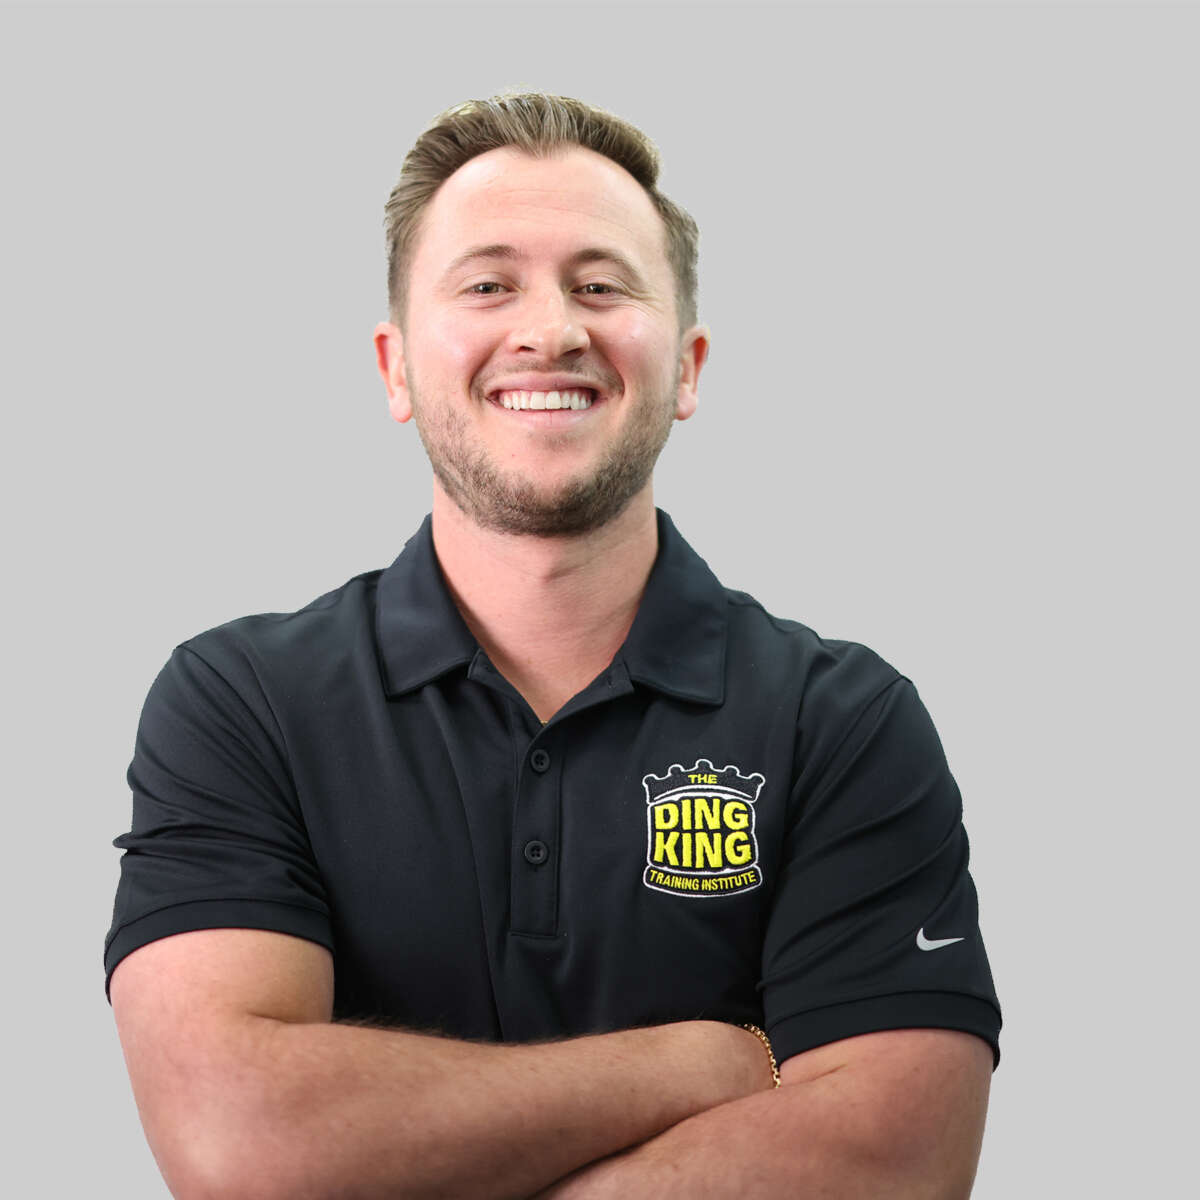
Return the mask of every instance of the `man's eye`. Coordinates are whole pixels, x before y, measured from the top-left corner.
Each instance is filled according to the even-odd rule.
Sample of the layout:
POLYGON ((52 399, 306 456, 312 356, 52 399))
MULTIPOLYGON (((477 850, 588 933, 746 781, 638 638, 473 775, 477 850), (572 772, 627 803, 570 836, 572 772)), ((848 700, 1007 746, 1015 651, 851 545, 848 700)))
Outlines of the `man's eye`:
POLYGON ((583 285, 581 290, 590 295, 601 295, 614 293, 615 289, 611 285, 602 283, 590 283, 583 285))
POLYGON ((471 294, 486 295, 492 295, 498 293, 502 285, 494 281, 485 281, 471 286, 468 290, 471 294))

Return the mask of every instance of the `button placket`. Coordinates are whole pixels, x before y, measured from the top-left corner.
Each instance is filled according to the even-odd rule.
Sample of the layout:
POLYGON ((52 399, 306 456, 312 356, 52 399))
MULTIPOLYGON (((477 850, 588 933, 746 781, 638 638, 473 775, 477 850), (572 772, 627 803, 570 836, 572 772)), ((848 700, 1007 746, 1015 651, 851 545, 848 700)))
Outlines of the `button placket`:
POLYGON ((560 748, 549 749, 539 744, 527 753, 524 769, 520 772, 515 806, 511 890, 511 930, 515 933, 554 936, 557 924, 558 865, 560 854, 560 786, 563 755, 560 748))

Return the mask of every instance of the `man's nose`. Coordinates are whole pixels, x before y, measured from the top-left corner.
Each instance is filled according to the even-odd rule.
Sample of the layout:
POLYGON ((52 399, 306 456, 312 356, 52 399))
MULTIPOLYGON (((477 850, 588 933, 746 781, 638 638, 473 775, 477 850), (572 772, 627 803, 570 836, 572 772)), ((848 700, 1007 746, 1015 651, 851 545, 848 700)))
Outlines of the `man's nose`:
POLYGON ((573 352, 588 349, 590 339, 580 313, 576 311, 572 298, 555 289, 536 295, 530 294, 521 308, 519 317, 510 334, 509 349, 517 351, 528 350, 550 359, 558 358, 573 352))

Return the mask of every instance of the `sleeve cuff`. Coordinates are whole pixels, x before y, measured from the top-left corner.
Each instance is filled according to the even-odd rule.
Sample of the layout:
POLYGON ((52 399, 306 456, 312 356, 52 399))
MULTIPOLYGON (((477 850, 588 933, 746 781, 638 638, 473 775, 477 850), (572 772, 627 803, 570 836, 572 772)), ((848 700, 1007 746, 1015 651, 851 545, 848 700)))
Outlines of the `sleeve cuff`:
POLYGON ((994 1070, 1000 1059, 998 1039, 1001 1022, 999 1011, 987 1001, 960 993, 916 992, 882 996, 824 1007, 786 1017, 769 1026, 768 1033, 778 1061, 827 1043, 862 1034, 904 1028, 945 1028, 976 1034, 992 1047, 994 1070))
POLYGON ((106 946, 104 958, 106 975, 105 990, 108 997, 112 973, 122 959, 145 944, 179 933, 218 928, 249 928, 291 934, 323 945, 332 953, 334 949, 328 918, 322 911, 276 902, 233 900, 202 900, 175 904, 157 910, 120 927, 106 946))

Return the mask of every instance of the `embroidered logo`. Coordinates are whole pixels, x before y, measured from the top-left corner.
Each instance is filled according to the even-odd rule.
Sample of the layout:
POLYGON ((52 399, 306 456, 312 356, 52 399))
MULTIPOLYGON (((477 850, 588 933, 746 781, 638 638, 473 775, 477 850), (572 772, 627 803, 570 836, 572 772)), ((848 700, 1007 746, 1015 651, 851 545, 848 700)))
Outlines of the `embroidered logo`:
POLYGON ((664 777, 648 773, 643 779, 647 804, 647 862, 642 881, 651 889, 682 896, 708 897, 743 892, 759 886, 762 881, 755 830, 755 803, 766 780, 760 772, 744 777, 736 766, 727 766, 718 771, 708 759, 699 759, 689 771, 674 763, 664 777))

